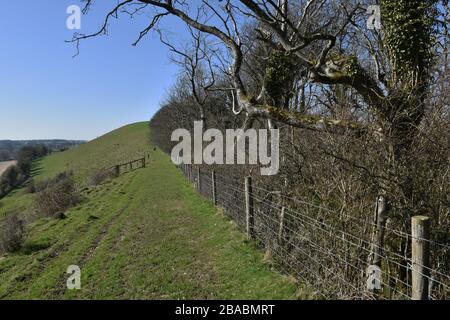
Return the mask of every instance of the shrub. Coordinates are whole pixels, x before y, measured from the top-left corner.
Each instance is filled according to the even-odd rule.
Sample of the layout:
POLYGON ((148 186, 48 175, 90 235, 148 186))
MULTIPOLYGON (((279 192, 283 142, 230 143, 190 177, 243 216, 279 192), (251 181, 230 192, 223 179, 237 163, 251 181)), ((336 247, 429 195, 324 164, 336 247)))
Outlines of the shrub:
POLYGON ((18 167, 14 165, 14 166, 9 167, 3 174, 1 179, 8 185, 12 188, 17 186, 19 181, 19 176, 20 172, 18 167))
POLYGON ((6 170, 0 178, 0 198, 4 197, 16 187, 17 187, 20 182, 21 177, 20 174, 19 170, 17 166, 11 166, 6 170))
POLYGON ((7 182, 5 181, 7 180, 0 179, 0 198, 4 197, 11 189, 11 188, 7 182))
POLYGON ((61 181, 72 180, 73 176, 73 172, 71 171, 67 171, 69 172, 62 172, 56 175, 55 177, 48 179, 42 181, 37 183, 35 181, 35 192, 39 192, 44 190, 61 182, 61 181))
POLYGON ((32 194, 36 192, 36 185, 34 179, 30 179, 28 185, 27 184, 26 190, 28 193, 32 193, 32 194))
POLYGON ((32 165, 33 161, 48 154, 48 148, 42 145, 29 145, 31 146, 26 146, 21 149, 18 154, 18 161, 17 165, 10 167, 2 176, 0 180, 0 198, 5 196, 15 188, 21 186, 29 178, 32 165))
POLYGON ((6 216, 0 227, 0 247, 1 251, 6 252, 13 252, 17 251, 21 249, 25 238, 25 220, 16 213, 11 213, 6 215, 6 216))
POLYGON ((98 185, 112 178, 113 178, 114 175, 112 170, 101 169, 89 178, 89 184, 93 186, 98 185))
POLYGON ((56 177, 40 183, 36 188, 37 192, 35 200, 35 206, 38 213, 43 216, 54 216, 62 212, 75 205, 80 201, 80 197, 75 188, 75 185, 71 173, 63 172, 56 177))

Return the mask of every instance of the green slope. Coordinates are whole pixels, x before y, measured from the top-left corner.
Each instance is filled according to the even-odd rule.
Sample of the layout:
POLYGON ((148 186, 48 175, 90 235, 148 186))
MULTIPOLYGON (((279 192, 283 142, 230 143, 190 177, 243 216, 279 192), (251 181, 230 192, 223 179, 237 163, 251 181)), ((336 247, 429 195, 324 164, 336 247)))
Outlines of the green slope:
MULTIPOLYGON (((99 168, 151 154, 151 159, 148 167, 124 174, 105 184, 90 188, 85 192, 86 200, 78 206, 69 210, 65 220, 39 219, 30 225, 28 238, 23 251, 0 258, 0 298, 7 299, 26 298, 63 299, 213 299, 289 299, 298 297, 297 286, 294 281, 275 272, 263 260, 262 253, 257 250, 206 200, 199 196, 166 155, 159 151, 154 151, 150 141, 147 123, 138 123, 124 127, 68 152, 52 155, 36 163, 36 180, 52 176, 66 169, 73 170, 79 186, 84 188, 86 179, 99 168), (79 265, 82 273, 82 290, 66 290, 66 270, 69 265, 79 265)), ((20 190, 0 202, 0 216, 9 208, 18 207, 28 211, 31 206, 32 197, 20 190)))

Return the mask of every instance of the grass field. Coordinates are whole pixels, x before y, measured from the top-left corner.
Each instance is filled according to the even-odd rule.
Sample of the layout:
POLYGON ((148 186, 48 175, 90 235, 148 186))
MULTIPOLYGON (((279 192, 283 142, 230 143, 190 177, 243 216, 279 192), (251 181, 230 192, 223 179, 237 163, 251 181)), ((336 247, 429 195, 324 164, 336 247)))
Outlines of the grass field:
MULTIPOLYGON (((158 150, 153 151, 147 123, 136 123, 122 128, 67 152, 52 155, 36 163, 34 170, 35 180, 42 180, 65 170, 73 170, 78 186, 84 190, 85 201, 66 212, 67 218, 62 220, 43 218, 33 221, 28 228, 29 235, 24 247, 20 252, 0 257, 0 299, 231 299, 295 299, 306 295, 299 290, 295 281, 272 270, 271 266, 263 262, 263 253, 246 241, 244 236, 206 200, 201 197, 170 161, 169 157, 158 150), (146 168, 127 173, 99 186, 87 187, 87 179, 100 168, 141 157, 150 152, 150 160, 146 168), (66 285, 66 270, 69 265, 78 265, 81 269, 81 290, 67 290, 66 285)), ((0 217, 7 211, 17 207, 31 217, 33 197, 22 190, 16 190, 13 194, 0 201, 0 217)))

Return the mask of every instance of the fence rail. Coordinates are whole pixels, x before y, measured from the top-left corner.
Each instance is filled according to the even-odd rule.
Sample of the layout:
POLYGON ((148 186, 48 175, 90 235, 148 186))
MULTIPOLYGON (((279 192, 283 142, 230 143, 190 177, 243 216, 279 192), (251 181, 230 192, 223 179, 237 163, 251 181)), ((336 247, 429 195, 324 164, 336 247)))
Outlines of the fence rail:
POLYGON ((413 217, 411 222, 411 232, 397 230, 386 223, 386 208, 381 197, 377 199, 375 215, 371 214, 355 217, 341 210, 335 210, 316 204, 286 196, 277 191, 269 190, 254 185, 251 177, 237 179, 220 175, 214 171, 202 171, 199 166, 180 165, 181 171, 196 187, 199 193, 210 200, 217 206, 223 208, 225 214, 234 220, 239 229, 246 233, 249 238, 254 240, 269 253, 273 261, 284 271, 295 276, 313 289, 313 294, 326 298, 353 299, 449 299, 450 277, 448 273, 449 244, 431 240, 429 217, 413 217))
POLYGON ((138 159, 123 163, 115 165, 108 169, 113 170, 113 171, 116 176, 119 176, 121 173, 128 172, 132 171, 139 168, 145 168, 146 166, 146 158, 149 158, 149 155, 138 159), (121 169, 123 168, 124 170, 121 169))

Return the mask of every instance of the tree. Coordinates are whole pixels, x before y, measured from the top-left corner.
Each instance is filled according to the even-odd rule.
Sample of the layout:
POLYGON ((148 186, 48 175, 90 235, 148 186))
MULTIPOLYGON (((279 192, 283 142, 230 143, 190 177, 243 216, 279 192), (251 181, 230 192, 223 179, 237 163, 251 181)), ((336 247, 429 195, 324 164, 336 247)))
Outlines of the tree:
MULTIPOLYGON (((140 33, 137 43, 166 16, 171 15, 181 18, 192 31, 193 39, 198 41, 202 33, 219 39, 227 49, 231 60, 230 66, 225 71, 232 84, 236 114, 245 113, 249 126, 254 119, 265 119, 307 129, 328 130, 333 126, 358 131, 368 131, 388 142, 390 153, 387 157, 388 169, 385 176, 396 176, 380 187, 386 192, 393 193, 400 190, 404 197, 403 205, 412 197, 408 177, 400 179, 408 169, 408 153, 425 110, 424 102, 428 89, 429 70, 432 63, 431 49, 437 9, 436 0, 381 0, 383 27, 382 32, 366 30, 365 5, 352 1, 278 1, 230 0, 212 4, 206 0, 193 3, 189 1, 176 1, 128 0, 119 2, 107 15, 100 31, 87 35, 75 34, 72 40, 78 44, 81 40, 97 36, 105 32, 112 17, 117 17, 120 11, 135 12, 145 10, 154 10, 153 16, 147 28, 140 33), (283 85, 290 87, 300 69, 306 70, 310 84, 342 86, 356 92, 364 102, 370 115, 375 119, 374 123, 310 116, 284 109, 289 98, 283 85), (260 43, 272 48, 259 95, 251 93, 242 73, 245 56, 242 32, 247 21, 253 21, 260 43), (364 43, 363 51, 354 44, 364 43), (393 186, 391 180, 402 179, 393 186), (368 63, 369 57, 374 62, 368 63)), ((190 56, 183 54, 187 66, 196 67, 190 56)), ((92 0, 86 0, 83 12, 87 13, 93 4, 92 0)))
MULTIPOLYGON (((143 11, 151 14, 148 27, 141 31, 135 45, 153 29, 159 32, 162 40, 174 53, 184 75, 173 89, 165 105, 151 121, 159 141, 165 141, 172 128, 181 126, 189 128, 192 119, 202 119, 208 114, 208 122, 226 119, 221 125, 250 126, 266 125, 289 129, 289 135, 282 133, 284 172, 267 182, 285 194, 300 185, 305 187, 299 193, 321 203, 326 201, 348 212, 352 206, 362 215, 367 215, 367 196, 382 195, 389 200, 391 227, 407 231, 410 214, 420 212, 436 216, 440 231, 435 233, 444 242, 448 241, 448 176, 449 136, 444 131, 449 132, 449 74, 448 43, 449 17, 447 0, 381 0, 382 30, 367 29, 367 8, 374 1, 338 0, 230 0, 226 1, 130 0, 119 2, 106 16, 98 32, 85 35, 76 33, 71 41, 79 45, 80 41, 105 33, 112 18, 124 13, 133 14, 143 11), (170 43, 161 23, 166 16, 174 16, 184 21, 191 35, 188 45, 181 49, 170 43)), ((401 241, 386 242, 397 256, 407 255, 406 238, 401 241)), ((448 252, 442 252, 434 258, 440 262, 448 260, 448 252)), ((324 245, 343 250, 351 250, 346 246, 339 247, 324 241, 324 245)), ((84 14, 88 12, 94 1, 86 0, 84 14)), ((350 221, 332 221, 347 228, 350 221)), ((404 283, 406 275, 400 270, 398 279, 404 283)), ((361 226, 361 239, 369 231, 361 226)), ((164 148, 170 151, 170 143, 166 141, 164 148)), ((396 261, 398 265, 407 265, 406 261, 396 261)))
POLYGON ((161 31, 159 31, 160 39, 170 50, 175 56, 171 59, 175 64, 179 65, 183 73, 183 77, 181 79, 186 81, 185 83, 189 88, 193 102, 199 111, 199 119, 203 124, 203 128, 206 129, 206 115, 205 106, 210 94, 209 90, 215 85, 216 80, 212 65, 212 60, 208 48, 208 42, 202 36, 202 32, 196 32, 191 28, 189 28, 190 34, 192 38, 192 44, 184 49, 178 49, 172 44, 165 39, 161 31))

